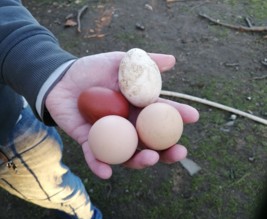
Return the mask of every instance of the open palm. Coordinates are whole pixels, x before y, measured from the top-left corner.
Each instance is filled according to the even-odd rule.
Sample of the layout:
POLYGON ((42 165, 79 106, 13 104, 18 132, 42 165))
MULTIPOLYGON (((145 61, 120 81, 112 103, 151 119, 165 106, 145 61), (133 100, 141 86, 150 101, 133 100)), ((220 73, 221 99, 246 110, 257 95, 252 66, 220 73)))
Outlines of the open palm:
MULTIPOLYGON (((62 79, 58 83, 50 92, 46 100, 46 107, 57 125, 82 146, 84 155, 89 168, 99 177, 105 179, 109 178, 112 174, 112 170, 109 165, 95 159, 88 144, 88 133, 92 125, 85 121, 79 112, 77 105, 78 98, 81 92, 93 86, 100 86, 109 88, 115 90, 119 90, 118 79, 118 71, 120 62, 125 53, 121 52, 110 52, 84 57, 77 60, 66 73, 62 79)), ((129 167, 139 169, 156 164, 160 160, 164 162, 170 163, 178 161, 184 158, 187 153, 186 148, 180 145, 175 145, 167 150, 159 153, 159 152, 147 149, 138 151, 125 165, 129 167)), ((159 99, 160 102, 166 102, 176 107, 179 111, 185 123, 191 123, 197 121, 199 116, 197 110, 187 105, 181 104, 171 101, 163 99, 159 99)), ((168 70, 174 66, 175 62, 174 56, 157 54, 149 54, 157 64, 161 72, 168 70)), ((132 106, 130 112, 130 116, 133 121, 138 113, 138 109, 132 106)))

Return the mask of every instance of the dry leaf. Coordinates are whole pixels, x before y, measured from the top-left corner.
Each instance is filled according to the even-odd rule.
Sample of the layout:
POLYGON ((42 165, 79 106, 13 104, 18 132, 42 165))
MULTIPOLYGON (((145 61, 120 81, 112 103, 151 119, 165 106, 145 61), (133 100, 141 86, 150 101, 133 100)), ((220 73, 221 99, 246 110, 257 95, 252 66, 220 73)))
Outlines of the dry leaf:
POLYGON ((65 22, 64 26, 67 27, 72 27, 77 25, 77 22, 71 19, 67 19, 65 22))

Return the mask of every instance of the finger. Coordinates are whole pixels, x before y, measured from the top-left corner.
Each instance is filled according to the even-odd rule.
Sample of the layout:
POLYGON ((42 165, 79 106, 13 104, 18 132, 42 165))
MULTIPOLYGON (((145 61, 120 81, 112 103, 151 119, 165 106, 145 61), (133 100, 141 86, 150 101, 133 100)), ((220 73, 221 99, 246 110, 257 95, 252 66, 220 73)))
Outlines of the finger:
MULTIPOLYGON (((161 72, 163 72, 171 69, 175 65, 176 61, 175 57, 172 55, 166 54, 152 53, 148 53, 149 56, 155 61, 159 68, 161 72)), ((108 56, 110 61, 111 61, 117 65, 119 64, 121 60, 126 54, 125 52, 107 52, 109 53, 104 53, 104 55, 108 56)), ((102 55, 101 53, 100 55, 102 55)))
POLYGON ((140 151, 139 151, 128 161, 124 164, 124 166, 135 169, 142 169, 151 166, 155 165, 159 160, 159 154, 155 151, 147 149, 145 149, 140 151))
POLYGON ((103 179, 107 179, 111 177, 112 173, 112 169, 111 168, 108 164, 98 161, 93 155, 87 142, 82 145, 83 152, 87 163, 92 172, 99 177, 103 179))
POLYGON ((160 157, 160 161, 166 163, 174 163, 183 159, 187 156, 187 150, 184 146, 180 145, 175 145, 170 148, 166 150, 159 152, 160 157))
POLYGON ((163 72, 169 70, 174 66, 176 62, 175 57, 171 55, 159 54, 153 53, 149 53, 150 57, 155 61, 159 68, 160 72, 163 72))
POLYGON ((194 123, 198 121, 199 117, 199 112, 194 108, 186 104, 183 104, 179 103, 169 100, 161 98, 160 99, 159 97, 158 102, 166 103, 171 105, 177 109, 181 115, 182 118, 184 123, 194 123))

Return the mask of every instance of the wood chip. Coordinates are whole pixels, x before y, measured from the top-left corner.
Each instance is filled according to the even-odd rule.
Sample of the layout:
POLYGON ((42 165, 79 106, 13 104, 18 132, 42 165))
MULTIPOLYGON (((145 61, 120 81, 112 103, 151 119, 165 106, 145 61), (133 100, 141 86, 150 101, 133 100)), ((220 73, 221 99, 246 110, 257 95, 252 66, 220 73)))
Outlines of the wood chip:
POLYGON ((71 19, 67 19, 64 24, 65 27, 72 27, 77 25, 77 22, 71 19))

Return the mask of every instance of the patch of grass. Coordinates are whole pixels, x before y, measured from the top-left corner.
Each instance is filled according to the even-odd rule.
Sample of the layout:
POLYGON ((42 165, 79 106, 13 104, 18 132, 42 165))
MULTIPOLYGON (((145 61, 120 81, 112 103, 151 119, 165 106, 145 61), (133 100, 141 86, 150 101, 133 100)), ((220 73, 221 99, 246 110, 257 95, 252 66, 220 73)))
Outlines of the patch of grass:
MULTIPOLYGON (((193 135, 185 136, 185 142, 188 146, 189 152, 189 157, 191 158, 202 167, 202 171, 191 179, 191 192, 192 196, 186 201, 186 205, 193 209, 195 215, 209 215, 210 218, 252 218, 259 204, 258 200, 264 189, 264 178, 267 172, 264 167, 267 159, 267 146, 264 142, 267 137, 267 127, 246 119, 238 117, 233 126, 225 129, 225 123, 229 121, 230 113, 219 110, 204 105, 196 104, 194 106, 200 110, 200 118, 199 125, 203 128, 204 138, 196 140, 193 135)), ((199 78, 199 83, 204 84, 203 89, 197 89, 197 96, 204 98, 246 111, 249 110, 258 115, 267 111, 267 106, 266 97, 267 89, 264 81, 252 80, 229 80, 219 76, 215 79, 211 79, 207 81, 203 78, 199 78)), ((191 212, 183 212, 183 218, 191 218, 191 212)), ((194 86, 188 88, 188 93, 195 93, 194 86)), ((183 204, 179 203, 184 208, 183 204)))
POLYGON ((222 39, 228 37, 229 33, 229 29, 225 28, 221 28, 220 26, 216 25, 209 25, 208 28, 210 32, 212 32, 213 35, 220 39, 222 39))
POLYGON ((266 14, 267 8, 267 1, 263 0, 244 0, 241 2, 237 0, 224 0, 224 2, 229 4, 234 7, 239 6, 241 3, 245 9, 248 13, 248 16, 251 16, 259 20, 262 19, 266 19, 267 17, 267 12, 266 14))
POLYGON ((128 43, 132 45, 138 45, 138 47, 142 47, 146 42, 145 38, 143 37, 145 36, 140 35, 135 32, 120 32, 115 35, 115 38, 123 42, 128 44, 128 43))
MULTIPOLYGON (((208 138, 200 143, 199 147, 196 151, 191 151, 191 155, 202 167, 203 171, 192 178, 192 194, 194 194, 192 198, 195 211, 196 214, 201 214, 201 209, 204 208, 209 211, 208 215, 217 215, 216 218, 235 218, 239 217, 241 213, 245 215, 252 215, 257 204, 258 197, 263 190, 264 183, 257 181, 266 174, 262 173, 261 177, 258 174, 258 170, 264 166, 257 167, 248 161, 248 157, 242 155, 244 151, 251 151, 250 144, 242 146, 245 148, 240 149, 240 154, 236 152, 235 137, 228 133, 228 135, 217 130, 212 130, 212 134, 217 137, 208 138), (210 206, 208 209, 204 206, 210 206)), ((248 136, 249 141, 257 142, 257 138, 252 136, 248 136)))

